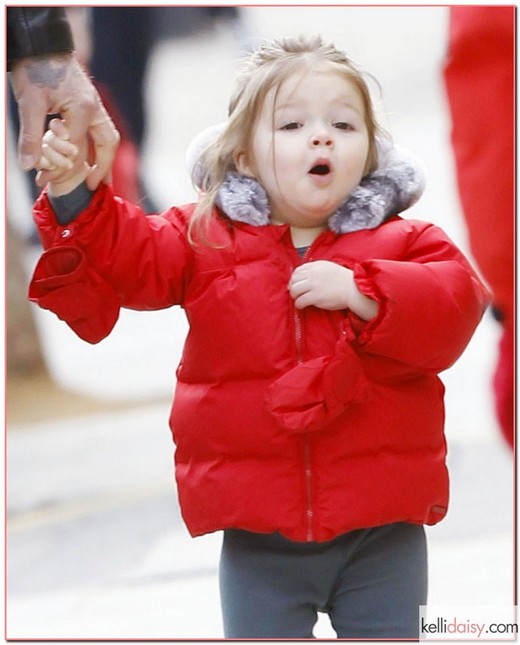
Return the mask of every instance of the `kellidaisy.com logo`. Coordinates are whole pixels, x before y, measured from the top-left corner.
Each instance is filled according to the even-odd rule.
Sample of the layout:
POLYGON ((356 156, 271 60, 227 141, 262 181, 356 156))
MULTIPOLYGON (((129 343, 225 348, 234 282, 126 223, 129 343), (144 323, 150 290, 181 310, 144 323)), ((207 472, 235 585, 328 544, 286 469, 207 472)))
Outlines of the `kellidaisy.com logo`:
POLYGON ((465 640, 474 641, 516 641, 519 633, 518 622, 518 606, 481 606, 421 606, 419 617, 419 634, 420 640, 453 641, 465 640))

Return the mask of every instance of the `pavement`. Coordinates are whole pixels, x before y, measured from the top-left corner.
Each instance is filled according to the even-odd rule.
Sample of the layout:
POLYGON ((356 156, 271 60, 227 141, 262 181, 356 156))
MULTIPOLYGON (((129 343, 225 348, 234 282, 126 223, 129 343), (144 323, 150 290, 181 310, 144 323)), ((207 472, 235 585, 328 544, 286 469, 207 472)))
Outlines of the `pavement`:
MULTIPOLYGON (((140 639, 222 639, 217 573, 221 535, 217 533, 192 540, 181 521, 172 471, 172 445, 167 423, 175 370, 187 327, 182 312, 174 309, 150 313, 125 311, 112 335, 95 347, 82 342, 48 312, 34 310, 49 370, 66 397, 81 393, 103 400, 128 404, 110 412, 94 409, 91 413, 9 425, 7 444, 7 584, 6 633, 9 640, 140 639)), ((461 360, 442 376, 446 386, 446 422, 452 490, 451 510, 442 524, 428 528, 431 605, 512 605, 515 581, 513 520, 514 486, 512 455, 502 441, 494 415, 490 383, 498 338, 497 325, 487 313, 461 360)), ((445 43, 446 13, 443 8, 295 8, 251 8, 243 31, 253 40, 290 31, 323 31, 350 43, 357 56, 380 79, 388 101, 392 128, 398 142, 411 147, 427 161, 429 184, 418 215, 441 224, 464 249, 467 241, 456 197, 449 148, 447 118, 437 74, 445 43), (409 47, 403 70, 401 44, 409 47)), ((167 170, 180 162, 188 140, 207 124, 219 121, 218 102, 227 89, 224 74, 207 89, 217 105, 198 116, 191 103, 173 100, 180 89, 205 95, 204 68, 210 54, 231 66, 236 46, 224 28, 201 39, 162 43, 153 58, 149 75, 150 129, 145 158, 148 185, 158 203, 180 203, 189 190, 183 180, 168 180, 167 170)), ((321 616, 314 632, 318 638, 335 637, 326 617, 321 616)), ((28 269, 35 263, 34 254, 27 254, 28 269)))

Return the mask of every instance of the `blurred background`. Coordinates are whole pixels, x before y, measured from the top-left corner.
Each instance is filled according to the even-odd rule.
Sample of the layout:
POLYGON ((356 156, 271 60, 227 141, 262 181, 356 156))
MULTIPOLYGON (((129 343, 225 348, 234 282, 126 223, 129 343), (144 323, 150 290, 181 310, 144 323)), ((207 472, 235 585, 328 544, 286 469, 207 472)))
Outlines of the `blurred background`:
MULTIPOLYGON (((177 366, 187 326, 179 308, 150 313, 124 312, 111 336, 95 346, 85 344, 51 313, 32 307, 25 297, 31 273, 40 251, 31 223, 31 206, 35 193, 31 177, 20 172, 15 159, 16 116, 13 112, 7 144, 8 281, 7 334, 7 494, 8 510, 7 561, 7 634, 9 638, 222 638, 217 581, 220 534, 190 539, 180 519, 172 470, 172 444, 167 423, 177 366)), ((69 13, 79 57, 88 67, 124 138, 113 175, 121 194, 137 201, 149 212, 195 199, 185 166, 185 150, 197 132, 226 118, 227 104, 239 58, 263 40, 302 33, 324 35, 378 80, 373 86, 382 121, 397 143, 414 151, 425 163, 428 179, 425 195, 405 216, 428 220, 442 227, 471 259, 468 233, 459 199, 450 135, 451 126, 442 73, 447 56, 449 7, 425 6, 225 7, 73 7, 69 13)), ((446 386, 446 429, 452 485, 452 507, 446 521, 428 530, 430 545, 430 603, 448 605, 514 605, 513 458, 495 416, 492 385, 501 327, 488 311, 463 357, 441 377, 446 386)), ((333 634, 326 619, 320 619, 315 634, 323 638, 333 634)))

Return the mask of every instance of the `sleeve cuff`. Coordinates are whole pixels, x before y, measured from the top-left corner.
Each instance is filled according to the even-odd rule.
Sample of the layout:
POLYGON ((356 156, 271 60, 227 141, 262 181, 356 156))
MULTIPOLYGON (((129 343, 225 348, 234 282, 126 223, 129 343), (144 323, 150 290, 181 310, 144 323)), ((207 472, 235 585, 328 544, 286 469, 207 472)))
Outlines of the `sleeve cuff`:
POLYGON ((69 224, 84 210, 90 205, 94 192, 87 187, 86 182, 81 182, 76 188, 66 195, 60 196, 53 196, 49 191, 48 197, 57 219, 60 225, 65 225, 69 224))

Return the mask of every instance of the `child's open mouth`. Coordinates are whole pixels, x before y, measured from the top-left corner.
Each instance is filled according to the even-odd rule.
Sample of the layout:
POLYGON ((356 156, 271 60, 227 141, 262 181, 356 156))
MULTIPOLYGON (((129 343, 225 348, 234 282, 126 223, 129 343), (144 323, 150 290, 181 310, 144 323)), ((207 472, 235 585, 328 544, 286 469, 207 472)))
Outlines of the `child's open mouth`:
POLYGON ((333 176, 333 169, 331 163, 326 159, 317 159, 313 166, 311 168, 308 173, 312 179, 314 185, 321 187, 325 187, 329 186, 332 180, 333 176))
POLYGON ((309 172, 314 175, 324 176, 330 173, 331 170, 329 165, 325 163, 319 163, 312 167, 310 171, 309 172))

